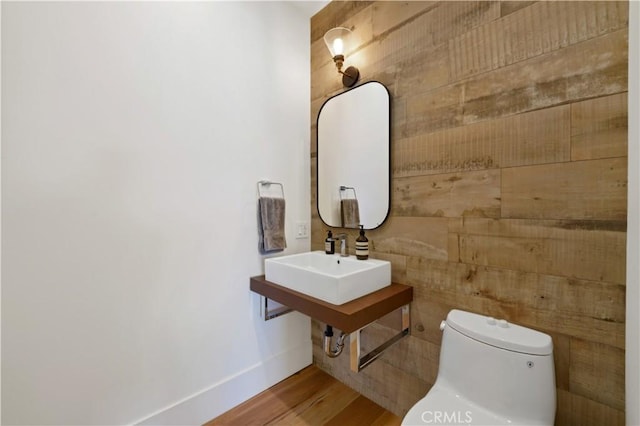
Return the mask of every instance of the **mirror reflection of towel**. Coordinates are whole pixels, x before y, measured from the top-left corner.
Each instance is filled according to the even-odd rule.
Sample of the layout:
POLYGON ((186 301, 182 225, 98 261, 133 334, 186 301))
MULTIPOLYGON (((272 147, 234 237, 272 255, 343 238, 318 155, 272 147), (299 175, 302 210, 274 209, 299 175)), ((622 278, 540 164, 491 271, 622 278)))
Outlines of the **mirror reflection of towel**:
POLYGON ((360 224, 359 207, 357 199, 343 199, 340 201, 341 207, 341 213, 342 227, 347 228, 358 228, 360 224))
POLYGON ((274 251, 284 250, 286 248, 285 229, 285 202, 284 198, 260 197, 258 202, 259 240, 259 250, 264 253, 274 251))

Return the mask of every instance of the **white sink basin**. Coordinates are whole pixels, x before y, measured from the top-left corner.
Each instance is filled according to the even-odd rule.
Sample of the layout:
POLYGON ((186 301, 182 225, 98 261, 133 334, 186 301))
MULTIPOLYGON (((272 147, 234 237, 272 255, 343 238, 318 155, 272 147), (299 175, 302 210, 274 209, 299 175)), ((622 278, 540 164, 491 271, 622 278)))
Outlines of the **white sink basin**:
POLYGON ((265 279, 282 286, 336 305, 340 305, 390 285, 391 281, 391 267, 390 262, 376 259, 358 260, 354 256, 342 257, 338 254, 328 255, 321 251, 310 252, 266 259, 265 264, 265 279))

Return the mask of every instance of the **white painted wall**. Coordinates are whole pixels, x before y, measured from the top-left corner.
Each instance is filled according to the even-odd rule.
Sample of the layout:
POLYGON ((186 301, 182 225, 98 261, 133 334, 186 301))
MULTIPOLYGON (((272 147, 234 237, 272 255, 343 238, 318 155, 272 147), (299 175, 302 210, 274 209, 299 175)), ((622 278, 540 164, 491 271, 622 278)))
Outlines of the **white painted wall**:
POLYGON ((312 362, 309 319, 296 313, 265 323, 256 317, 258 297, 249 292, 249 277, 263 272, 263 257, 257 253, 256 210, 256 181, 266 177, 285 185, 287 204, 286 230, 289 253, 308 250, 310 241, 293 239, 296 221, 309 221, 309 20, 297 8, 283 2, 128 3, 122 2, 2 3, 2 423, 7 424, 43 424, 202 423, 312 362))
POLYGON ((629 4, 629 102, 628 114, 629 118, 628 161, 629 167, 627 249, 627 282, 626 331, 626 421, 628 425, 640 425, 640 290, 640 142, 640 123, 638 119, 640 115, 640 82, 637 78, 640 74, 640 3, 632 0, 629 4))

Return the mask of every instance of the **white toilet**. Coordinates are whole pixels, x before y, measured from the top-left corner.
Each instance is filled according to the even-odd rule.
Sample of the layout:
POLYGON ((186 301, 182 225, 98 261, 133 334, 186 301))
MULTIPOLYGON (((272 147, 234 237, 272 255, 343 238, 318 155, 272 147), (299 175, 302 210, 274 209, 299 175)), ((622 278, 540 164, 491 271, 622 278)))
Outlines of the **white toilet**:
POLYGON ((490 317, 453 309, 441 324, 443 334, 438 375, 435 383, 426 396, 416 403, 404 417, 402 425, 520 425, 553 425, 556 407, 556 390, 552 339, 546 334, 490 317))

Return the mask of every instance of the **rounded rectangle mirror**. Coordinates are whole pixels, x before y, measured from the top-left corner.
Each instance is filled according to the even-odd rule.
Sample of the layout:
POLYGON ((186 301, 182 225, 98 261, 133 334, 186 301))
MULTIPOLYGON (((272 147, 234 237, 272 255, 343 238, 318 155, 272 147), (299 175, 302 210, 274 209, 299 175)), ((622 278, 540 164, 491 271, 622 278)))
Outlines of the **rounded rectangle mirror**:
POLYGON ((385 86, 378 82, 372 81, 358 86, 330 98, 322 106, 318 114, 317 127, 317 206, 320 218, 327 225, 333 227, 356 228, 361 224, 367 229, 373 229, 381 226, 388 216, 390 203, 390 95, 385 86))

